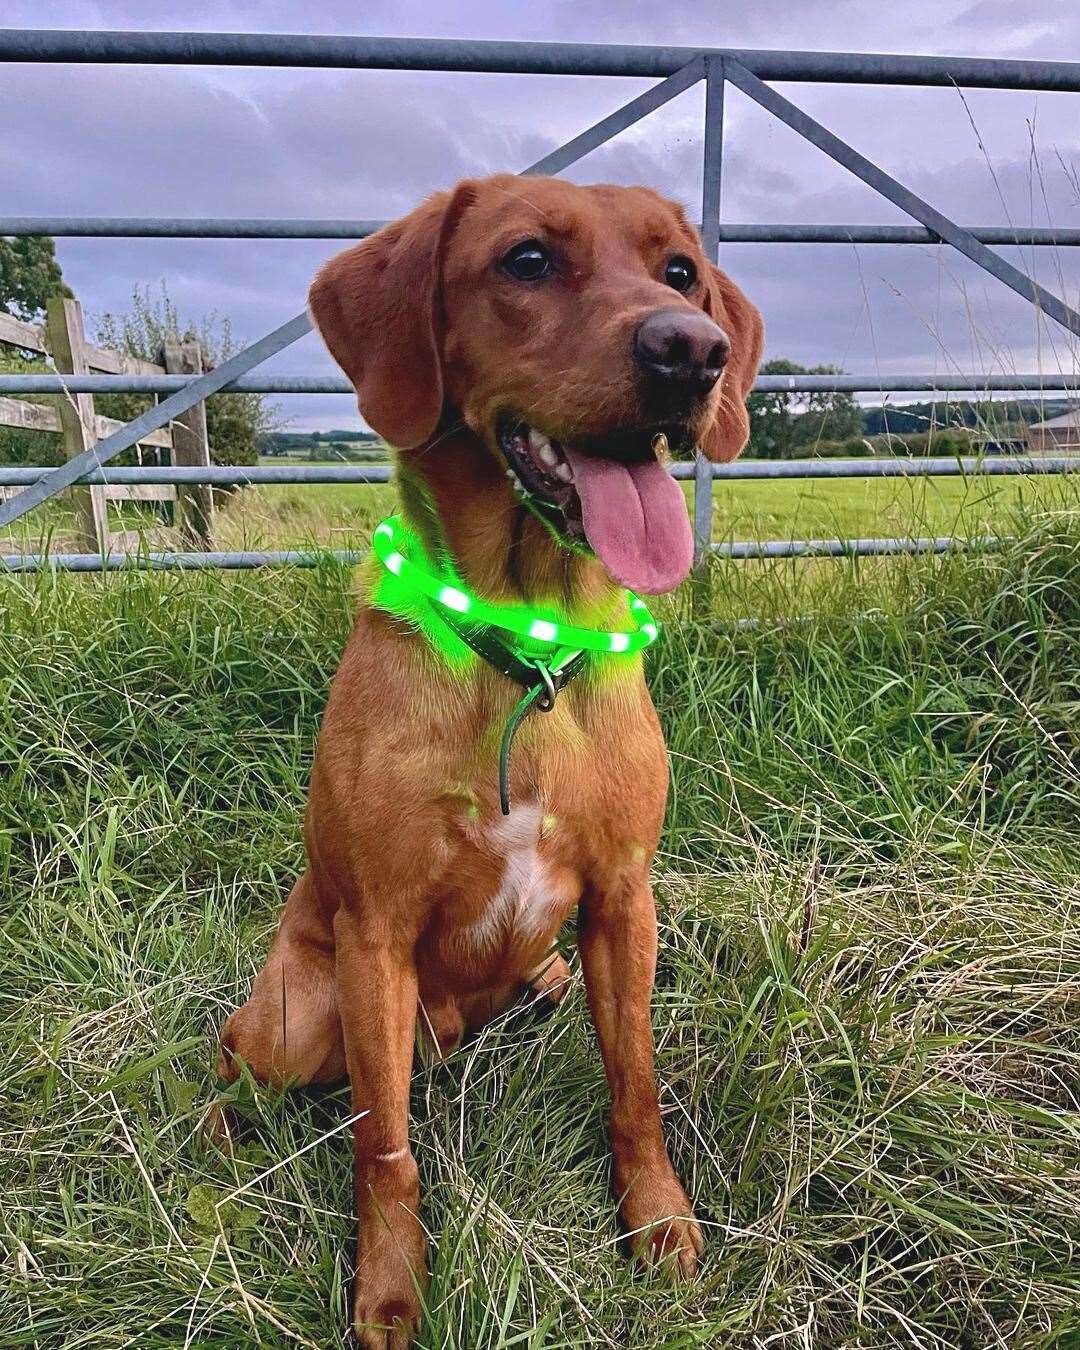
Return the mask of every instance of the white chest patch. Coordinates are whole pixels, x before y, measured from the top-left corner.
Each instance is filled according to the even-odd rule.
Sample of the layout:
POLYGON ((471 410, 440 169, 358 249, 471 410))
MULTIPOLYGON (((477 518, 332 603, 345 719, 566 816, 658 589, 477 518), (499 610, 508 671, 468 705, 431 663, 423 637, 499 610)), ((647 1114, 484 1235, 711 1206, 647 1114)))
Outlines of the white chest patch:
POLYGON ((523 941, 534 940, 543 934, 551 919, 552 903, 551 886, 546 867, 539 857, 538 847, 543 817, 541 805, 537 802, 512 808, 510 815, 491 826, 486 832, 486 842, 491 851, 504 858, 504 869, 498 888, 482 916, 472 928, 478 945, 491 946, 515 937, 523 941))

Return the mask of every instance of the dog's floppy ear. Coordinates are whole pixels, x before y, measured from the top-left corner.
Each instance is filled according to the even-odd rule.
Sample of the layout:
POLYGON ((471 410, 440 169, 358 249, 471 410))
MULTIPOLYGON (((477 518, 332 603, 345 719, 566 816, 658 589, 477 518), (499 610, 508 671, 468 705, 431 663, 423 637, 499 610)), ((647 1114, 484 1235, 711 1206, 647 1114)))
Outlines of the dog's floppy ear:
POLYGON ((748 441, 750 429, 746 400, 750 393, 761 361, 764 339, 764 325, 759 311, 723 271, 710 264, 705 309, 727 333, 731 343, 731 354, 725 370, 713 423, 701 441, 701 450, 711 461, 728 462, 736 458, 748 441))
POLYGON ((360 410, 367 423, 393 447, 410 450, 432 436, 438 424, 443 404, 439 291, 442 251, 466 197, 461 186, 452 193, 437 193, 407 216, 383 228, 359 244, 334 257, 320 269, 309 291, 309 307, 314 322, 329 350, 357 391, 360 410))

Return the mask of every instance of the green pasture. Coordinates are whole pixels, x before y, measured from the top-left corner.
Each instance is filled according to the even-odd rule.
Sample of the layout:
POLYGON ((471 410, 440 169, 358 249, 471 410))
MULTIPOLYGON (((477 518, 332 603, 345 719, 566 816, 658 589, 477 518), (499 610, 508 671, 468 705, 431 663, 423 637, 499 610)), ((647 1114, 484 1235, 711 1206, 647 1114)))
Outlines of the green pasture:
MULTIPOLYGON (((977 534, 997 532, 998 523, 1016 509, 1067 506, 1080 500, 1080 486, 1063 486, 1061 478, 995 478, 973 476, 909 480, 855 479, 716 482, 714 494, 714 537, 719 540, 977 534)), ((227 510, 222 523, 224 536, 233 543, 273 540, 278 547, 365 537, 374 523, 393 505, 392 489, 359 484, 350 485, 261 487, 240 494, 227 510)))

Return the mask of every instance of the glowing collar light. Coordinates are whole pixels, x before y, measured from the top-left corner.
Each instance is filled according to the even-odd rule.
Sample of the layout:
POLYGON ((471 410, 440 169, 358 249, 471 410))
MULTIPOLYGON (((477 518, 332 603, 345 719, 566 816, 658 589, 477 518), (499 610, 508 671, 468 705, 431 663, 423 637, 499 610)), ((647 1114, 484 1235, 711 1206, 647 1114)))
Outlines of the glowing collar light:
POLYGON ((388 571, 441 607, 471 622, 486 624, 534 641, 553 650, 566 648, 611 653, 632 653, 644 649, 657 638, 658 629, 645 603, 633 593, 628 593, 630 613, 637 626, 633 631, 605 631, 579 627, 546 618, 523 606, 499 606, 483 600, 423 569, 406 556, 407 533, 400 518, 395 516, 383 520, 375 529, 372 542, 374 552, 388 571))

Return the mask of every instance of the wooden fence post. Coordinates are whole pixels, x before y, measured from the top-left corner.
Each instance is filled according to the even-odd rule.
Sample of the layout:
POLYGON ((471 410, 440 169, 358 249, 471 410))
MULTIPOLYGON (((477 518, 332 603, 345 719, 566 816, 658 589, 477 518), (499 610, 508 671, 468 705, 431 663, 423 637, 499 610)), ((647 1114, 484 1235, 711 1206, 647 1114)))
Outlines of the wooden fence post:
MULTIPOLYGON (((77 300, 55 296, 47 301, 46 328, 48 344, 56 370, 60 373, 75 374, 89 373, 81 306, 77 300)), ((76 505, 79 542, 84 550, 103 554, 109 553, 109 532, 105 489, 101 487, 79 487, 69 489, 69 497, 76 505)), ((90 448, 97 441, 97 427, 92 394, 66 394, 58 398, 65 457, 71 458, 90 448)))
MULTIPOLYGON (((214 510, 212 489, 208 484, 177 488, 177 515, 179 528, 185 542, 203 551, 211 549, 214 510)), ((178 466, 209 466, 210 461, 205 402, 195 405, 172 423, 173 463, 178 466)), ((201 346, 196 339, 181 340, 166 339, 162 358, 166 371, 171 374, 201 374, 204 368, 201 346)))

